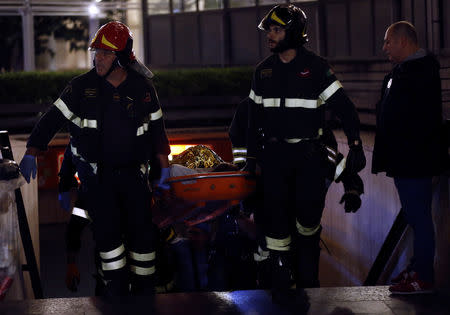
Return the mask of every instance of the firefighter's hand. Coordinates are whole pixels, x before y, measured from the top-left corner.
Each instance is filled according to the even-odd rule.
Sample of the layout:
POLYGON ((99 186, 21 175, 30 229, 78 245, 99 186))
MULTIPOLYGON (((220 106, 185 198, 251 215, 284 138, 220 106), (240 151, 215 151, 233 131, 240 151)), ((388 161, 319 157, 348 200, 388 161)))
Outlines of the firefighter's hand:
POLYGON ((69 263, 67 264, 66 277, 66 285, 69 290, 73 292, 76 292, 79 284, 80 282, 80 274, 78 270, 77 265, 74 263, 69 263))
POLYGON ((349 191, 345 192, 340 201, 340 204, 344 203, 344 208, 346 213, 350 213, 351 212, 355 213, 361 206, 361 202, 360 195, 355 191, 349 191))
POLYGON ((27 182, 28 183, 30 183, 30 178, 32 177, 33 179, 36 178, 37 170, 36 160, 35 156, 26 154, 22 159, 19 165, 20 170, 22 174, 27 182))
POLYGON ((353 173, 355 174, 359 172, 364 168, 366 164, 366 160, 361 140, 356 140, 356 141, 349 145, 350 150, 347 156, 346 163, 346 169, 347 169, 349 173, 353 173))
POLYGON ((63 209, 67 211, 70 211, 71 207, 71 195, 70 191, 63 191, 65 192, 60 192, 58 195, 58 200, 61 207, 63 209))
POLYGON ((248 172, 252 175, 255 175, 256 173, 256 159, 252 158, 247 158, 247 161, 245 165, 241 170, 241 171, 248 172))
POLYGON ((170 184, 166 182, 169 178, 170 176, 170 168, 166 167, 168 168, 162 168, 160 178, 154 182, 154 186, 162 190, 169 190, 170 188, 170 184))

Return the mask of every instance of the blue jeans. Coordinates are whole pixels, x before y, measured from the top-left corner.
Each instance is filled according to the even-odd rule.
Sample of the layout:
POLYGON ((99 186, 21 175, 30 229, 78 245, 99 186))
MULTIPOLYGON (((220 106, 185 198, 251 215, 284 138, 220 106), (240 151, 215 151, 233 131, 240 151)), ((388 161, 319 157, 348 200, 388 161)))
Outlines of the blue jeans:
POLYGON ((411 260, 410 268, 418 273, 419 279, 425 281, 434 282, 434 265, 435 247, 434 228, 431 211, 432 203, 432 177, 420 178, 407 178, 395 177, 394 182, 397 189, 402 207, 408 223, 413 230, 414 236, 413 251, 415 251, 411 260))

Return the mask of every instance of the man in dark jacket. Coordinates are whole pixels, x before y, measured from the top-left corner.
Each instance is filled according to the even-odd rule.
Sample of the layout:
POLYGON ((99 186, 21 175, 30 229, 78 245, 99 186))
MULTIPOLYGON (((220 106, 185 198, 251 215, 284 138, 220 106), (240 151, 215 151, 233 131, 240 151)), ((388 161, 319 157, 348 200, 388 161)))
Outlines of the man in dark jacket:
POLYGON ((167 157, 170 151, 158 97, 151 81, 131 69, 130 65, 135 58, 132 48, 133 43, 132 34, 127 26, 117 21, 112 21, 101 27, 90 44, 90 49, 94 51, 94 69, 75 78, 71 81, 61 95, 41 118, 34 128, 27 143, 27 151, 20 165, 21 170, 28 182, 36 173, 35 157, 39 151, 46 150, 50 140, 63 126, 68 126, 71 137, 71 148, 74 163, 86 195, 86 205, 93 222, 94 236, 101 260, 102 271, 106 282, 105 295, 115 301, 114 297, 128 295, 131 282, 131 293, 135 295, 149 295, 153 293, 155 269, 155 233, 150 214, 151 194, 148 184, 148 161, 156 161, 161 172, 156 185, 163 188, 169 173, 167 157))
POLYGON ((359 119, 354 105, 344 91, 341 84, 325 60, 303 47, 308 40, 306 15, 301 9, 291 4, 275 6, 262 20, 258 28, 265 31, 272 54, 257 65, 254 74, 250 93, 248 145, 245 169, 251 172, 255 171, 257 161, 261 167, 264 198, 264 206, 261 220, 267 246, 269 250, 272 270, 272 296, 274 301, 283 304, 292 293, 289 289, 292 269, 289 265, 290 250, 298 257, 295 269, 296 284, 301 296, 301 288, 318 286, 318 267, 320 252, 321 219, 326 195, 326 166, 328 155, 327 150, 319 143, 325 126, 325 109, 331 109, 340 119, 350 147, 345 166, 352 174, 361 171, 365 165, 365 158, 359 133, 359 119), (293 223, 297 229, 294 234, 290 233, 290 227, 293 223), (260 134, 264 134, 262 143, 258 140, 260 134))
POLYGON ((414 255, 408 268, 392 280, 397 283, 390 287, 391 293, 404 294, 432 292, 434 279, 433 268, 435 249, 434 230, 431 213, 432 197, 432 177, 441 173, 446 163, 445 144, 443 140, 441 85, 438 61, 431 55, 419 48, 416 31, 413 25, 404 20, 393 24, 387 29, 384 40, 383 50, 394 64, 394 68, 384 79, 381 94, 381 99, 377 105, 377 128, 373 156, 372 173, 386 172, 386 176, 393 177, 407 221, 414 231, 414 255))

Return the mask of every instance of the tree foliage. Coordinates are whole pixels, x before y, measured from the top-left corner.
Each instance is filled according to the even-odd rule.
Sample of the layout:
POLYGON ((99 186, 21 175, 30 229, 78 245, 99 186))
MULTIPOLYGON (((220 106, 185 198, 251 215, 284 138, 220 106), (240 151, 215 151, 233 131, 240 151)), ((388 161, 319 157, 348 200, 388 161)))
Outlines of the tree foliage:
MULTIPOLYGON (((65 16, 36 16, 34 19, 34 36, 35 54, 41 54, 47 52, 52 56, 56 53, 48 47, 48 36, 53 35, 57 39, 62 39, 70 43, 70 51, 77 50, 86 50, 89 38, 89 24, 88 17, 80 16, 71 17, 65 16)), ((8 71, 21 70, 23 67, 22 21, 20 16, 0 16, 0 28, 2 31, 2 36, 0 36, 0 44, 2 48, 0 51, 0 70, 8 71)))

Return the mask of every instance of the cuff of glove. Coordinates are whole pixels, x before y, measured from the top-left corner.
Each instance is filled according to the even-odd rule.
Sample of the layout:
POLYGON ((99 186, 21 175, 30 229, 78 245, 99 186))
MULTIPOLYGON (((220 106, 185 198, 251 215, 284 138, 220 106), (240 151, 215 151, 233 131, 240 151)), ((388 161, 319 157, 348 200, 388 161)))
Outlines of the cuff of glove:
POLYGON ((357 149, 362 148, 362 143, 361 139, 356 139, 352 140, 349 140, 348 143, 350 149, 357 149))

